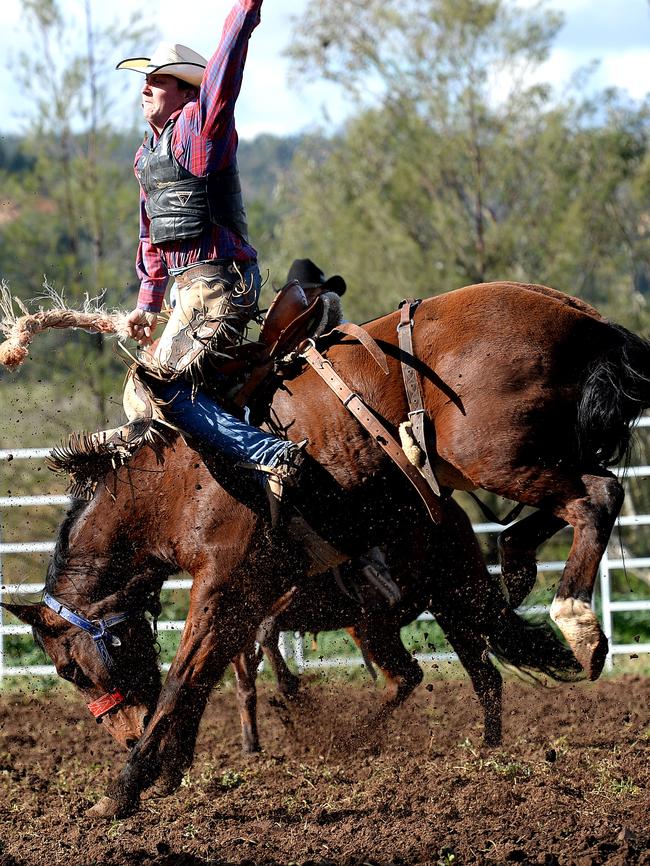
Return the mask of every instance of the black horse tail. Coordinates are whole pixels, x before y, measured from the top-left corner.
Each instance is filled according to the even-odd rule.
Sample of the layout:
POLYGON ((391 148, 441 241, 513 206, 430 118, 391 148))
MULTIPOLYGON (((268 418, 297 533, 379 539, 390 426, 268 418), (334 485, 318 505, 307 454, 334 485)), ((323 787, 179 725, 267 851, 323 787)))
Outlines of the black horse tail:
POLYGON ((526 620, 512 609, 506 608, 501 610, 497 626, 496 621, 486 636, 489 650, 499 661, 533 677, 538 673, 557 681, 571 682, 583 679, 587 676, 570 649, 557 636, 548 621, 534 622, 526 620))
POLYGON ((586 461, 596 460, 600 466, 610 466, 620 462, 627 456, 631 445, 632 427, 644 410, 650 406, 650 343, 619 325, 608 322, 607 327, 614 330, 614 340, 604 353, 591 364, 587 371, 578 408, 577 429, 580 458, 586 461))

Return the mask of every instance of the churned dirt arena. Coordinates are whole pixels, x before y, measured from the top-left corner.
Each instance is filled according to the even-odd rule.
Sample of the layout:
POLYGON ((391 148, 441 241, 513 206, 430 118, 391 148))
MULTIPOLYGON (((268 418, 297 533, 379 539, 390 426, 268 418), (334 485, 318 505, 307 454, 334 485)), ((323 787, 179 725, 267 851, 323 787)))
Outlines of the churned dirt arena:
POLYGON ((345 742, 378 705, 381 692, 369 685, 334 678, 309 684, 305 698, 289 707, 277 700, 270 684, 261 684, 260 715, 264 754, 251 760, 240 757, 238 719, 232 688, 226 686, 214 693, 203 722, 195 764, 177 793, 165 799, 144 799, 140 813, 118 822, 93 822, 84 816, 125 759, 75 696, 59 691, 52 693, 6 692, 0 695, 0 863, 4 866, 71 864, 134 864, 200 866, 211 864, 581 864, 650 864, 650 678, 632 677, 550 689, 534 688, 510 679, 506 688, 504 745, 494 750, 481 749, 481 713, 466 681, 439 681, 421 687, 377 738, 350 752, 345 742))

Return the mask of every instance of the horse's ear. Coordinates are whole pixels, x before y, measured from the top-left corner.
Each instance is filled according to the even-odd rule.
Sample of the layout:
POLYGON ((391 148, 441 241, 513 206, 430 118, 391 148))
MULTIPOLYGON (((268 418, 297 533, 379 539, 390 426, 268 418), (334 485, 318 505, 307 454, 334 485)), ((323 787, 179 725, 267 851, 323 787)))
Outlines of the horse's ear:
POLYGON ((36 627, 44 634, 57 635, 67 624, 48 607, 42 603, 28 604, 22 604, 0 603, 0 606, 7 610, 23 622, 31 626, 36 627))
POLYGON ((22 604, 0 603, 0 606, 7 610, 23 622, 29 625, 38 627, 43 625, 43 614, 44 606, 41 604, 22 604))

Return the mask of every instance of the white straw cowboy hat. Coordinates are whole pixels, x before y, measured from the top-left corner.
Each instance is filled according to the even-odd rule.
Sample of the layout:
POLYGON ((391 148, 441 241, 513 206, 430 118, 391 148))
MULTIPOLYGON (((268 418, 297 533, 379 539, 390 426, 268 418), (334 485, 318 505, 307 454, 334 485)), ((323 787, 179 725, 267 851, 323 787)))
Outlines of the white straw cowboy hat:
POLYGON ((147 75, 157 73, 171 75, 197 87, 201 85, 203 74, 208 62, 206 58, 184 45, 163 42, 157 46, 151 57, 144 57, 128 58, 117 64, 116 69, 130 69, 147 75))

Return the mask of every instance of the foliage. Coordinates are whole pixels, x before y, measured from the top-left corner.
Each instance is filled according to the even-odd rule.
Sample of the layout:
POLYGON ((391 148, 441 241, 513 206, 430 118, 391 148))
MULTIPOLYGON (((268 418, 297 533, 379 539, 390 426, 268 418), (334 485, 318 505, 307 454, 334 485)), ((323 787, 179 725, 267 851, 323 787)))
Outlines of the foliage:
MULTIPOLYGON (((124 304, 134 291, 133 259, 137 236, 137 192, 129 164, 115 160, 115 152, 120 140, 111 129, 113 102, 107 77, 109 56, 116 42, 123 44, 127 52, 141 41, 146 29, 137 14, 122 28, 93 26, 90 2, 84 3, 81 15, 86 39, 79 42, 78 24, 66 18, 58 0, 22 0, 23 20, 31 35, 34 50, 21 56, 17 67, 17 85, 22 88, 28 130, 12 162, 20 157, 21 174, 6 177, 5 193, 12 203, 13 217, 0 226, 1 272, 15 293, 27 299, 39 294, 44 275, 59 290, 64 290, 72 305, 88 293, 93 296, 110 286, 109 305, 124 304)), ((70 338, 69 333, 46 336, 35 360, 23 375, 56 379, 61 390, 84 392, 94 407, 96 425, 104 425, 110 413, 108 399, 118 388, 124 366, 115 359, 101 336, 70 338), (56 371, 51 371, 47 356, 56 353, 56 371)))
POLYGON ((560 99, 536 80, 538 67, 545 60, 561 21, 538 5, 524 11, 505 0, 429 0, 417 2, 344 0, 338 4, 312 4, 293 35, 292 50, 299 75, 323 76, 337 83, 358 105, 357 113, 342 132, 319 150, 309 141, 299 154, 292 211, 283 222, 280 253, 288 257, 297 246, 329 270, 343 272, 352 288, 345 302, 352 316, 364 318, 390 309, 405 295, 425 296, 469 283, 497 279, 513 279, 551 284, 602 305, 638 331, 646 327, 649 262, 646 220, 648 143, 648 105, 628 104, 620 93, 610 91, 585 98, 585 72, 560 99))

